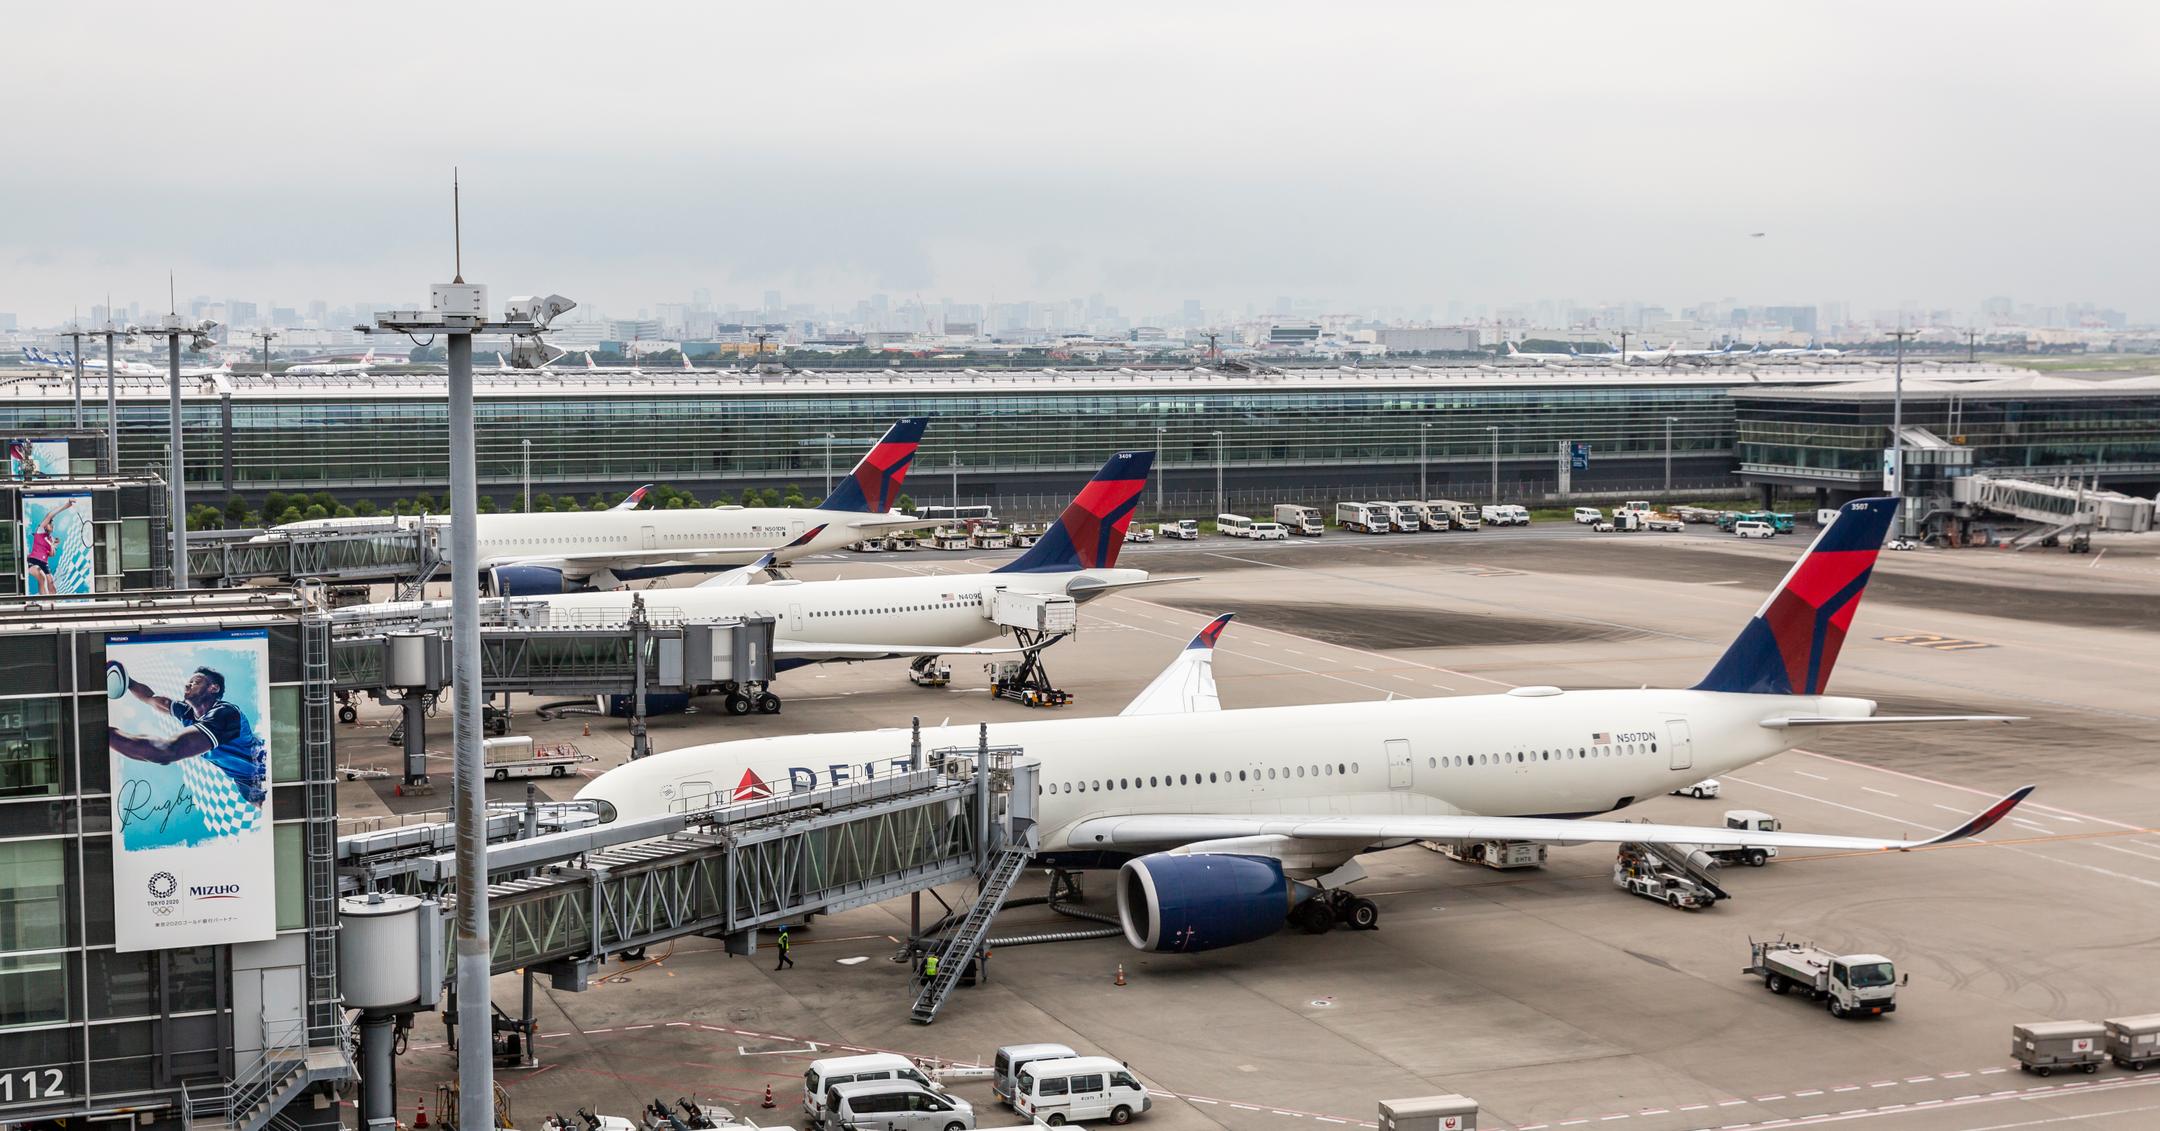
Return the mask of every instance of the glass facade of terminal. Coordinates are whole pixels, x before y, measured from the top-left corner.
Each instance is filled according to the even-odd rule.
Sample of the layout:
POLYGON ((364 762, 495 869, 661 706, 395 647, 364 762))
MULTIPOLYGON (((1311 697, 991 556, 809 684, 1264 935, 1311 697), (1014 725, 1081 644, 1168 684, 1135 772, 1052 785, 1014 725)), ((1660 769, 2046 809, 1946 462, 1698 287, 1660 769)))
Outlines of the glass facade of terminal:
MULTIPOLYGON (((1320 386, 1139 385, 1129 390, 1056 390, 1025 382, 975 393, 864 390, 858 393, 576 390, 481 396, 478 407, 481 481, 505 498, 521 480, 522 441, 530 440, 534 489, 560 484, 671 482, 681 484, 822 484, 830 432, 831 464, 839 474, 896 418, 917 414, 934 418, 915 466, 919 477, 958 467, 967 476, 1092 470, 1113 450, 1158 446, 1172 468, 1214 467, 1217 430, 1229 473, 1388 465, 1414 469, 1421 450, 1432 465, 1484 463, 1493 457, 1495 433, 1504 463, 1551 465, 1558 441, 1589 442, 1594 459, 1663 457, 1669 417, 1674 450, 1682 457, 1729 454, 1734 440, 1732 408, 1723 385, 1659 382, 1654 375, 1638 383, 1570 386, 1557 383, 1320 386)), ((236 490, 357 489, 381 495, 441 490, 448 480, 445 402, 357 390, 318 397, 236 395, 231 402, 230 458, 236 490)), ((184 407, 188 478, 194 488, 221 485, 227 456, 221 403, 192 396, 184 407)), ((122 467, 163 467, 167 411, 161 402, 122 403, 122 467)), ((0 404, 0 432, 59 427, 69 413, 66 404, 0 404)), ((91 428, 103 425, 102 403, 93 405, 91 428)))
MULTIPOLYGON (((107 740, 103 632, 46 631, 0 633, 0 1082, 0 1123, 141 1106, 148 1124, 176 1126, 172 1105, 182 1083, 214 1083, 232 1077, 237 979, 232 945, 122 953, 116 950, 112 885, 114 812, 107 740)), ((269 749, 275 782, 302 783, 301 695, 297 632, 272 629, 269 749)), ((270 792, 277 860, 277 925, 281 934, 306 929, 305 807, 301 784, 279 784, 270 792)))
MULTIPOLYGON (((2148 479, 2160 471, 2160 394, 2131 392, 2120 395, 2088 394, 2028 397, 1907 397, 1903 420, 1972 451, 1974 469, 2115 467, 2127 476, 2148 479)), ((1864 480, 1879 476, 1894 411, 1888 398, 1750 397, 1735 392, 1739 461, 1742 472, 1864 480)))

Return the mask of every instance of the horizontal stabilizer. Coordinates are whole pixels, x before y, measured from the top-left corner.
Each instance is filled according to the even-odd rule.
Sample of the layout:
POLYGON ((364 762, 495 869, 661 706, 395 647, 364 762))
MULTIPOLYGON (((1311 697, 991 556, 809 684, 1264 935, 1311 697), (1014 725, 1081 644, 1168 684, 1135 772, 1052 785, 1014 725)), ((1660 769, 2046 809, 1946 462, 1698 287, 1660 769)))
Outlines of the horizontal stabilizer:
POLYGON ((1778 729, 1794 727, 1901 724, 1918 723, 1960 723, 1993 722, 2007 723, 2028 720, 2026 716, 1975 715, 1941 715, 1937 716, 1878 716, 1864 717, 1784 716, 1765 719, 1759 724, 1765 728, 1778 729))

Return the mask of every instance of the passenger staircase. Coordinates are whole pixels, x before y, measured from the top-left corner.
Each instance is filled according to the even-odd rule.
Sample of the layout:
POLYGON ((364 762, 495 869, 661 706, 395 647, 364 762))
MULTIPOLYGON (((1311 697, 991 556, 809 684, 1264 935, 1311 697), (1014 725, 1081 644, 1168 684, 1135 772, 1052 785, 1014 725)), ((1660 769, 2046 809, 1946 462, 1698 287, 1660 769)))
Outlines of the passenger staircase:
POLYGON ((1630 842, 1622 845, 1620 850, 1623 857, 1633 856, 1640 860, 1642 866, 1662 874, 1670 884, 1676 879, 1699 888, 1708 903, 1728 899, 1731 895, 1717 883, 1714 873, 1718 863, 1692 846, 1673 844, 1653 844, 1630 842))
POLYGON ((968 914, 937 955, 937 973, 924 984, 911 1010, 911 1020, 920 1024, 931 1023, 970 962, 976 959, 993 921, 1034 852, 1033 845, 1023 840, 1007 843, 993 859, 985 875, 977 898, 968 914))

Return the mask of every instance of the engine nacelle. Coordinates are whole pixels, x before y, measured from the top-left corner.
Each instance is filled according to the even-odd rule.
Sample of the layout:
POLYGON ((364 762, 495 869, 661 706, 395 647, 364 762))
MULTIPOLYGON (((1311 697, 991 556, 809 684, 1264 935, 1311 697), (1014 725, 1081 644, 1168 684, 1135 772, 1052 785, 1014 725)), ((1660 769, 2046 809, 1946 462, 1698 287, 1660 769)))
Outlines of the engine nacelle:
POLYGON ((579 580, 566 577, 563 570, 557 567, 536 565, 511 565, 491 568, 488 572, 491 594, 498 597, 530 597, 589 591, 591 587, 579 580))
POLYGON ((1208 853, 1181 854, 1155 853, 1126 862, 1118 876, 1117 904, 1124 933, 1131 945, 1139 950, 1180 953, 1203 951, 1260 940, 1282 928, 1292 907, 1317 893, 1313 887, 1288 880, 1279 861, 1263 856, 1208 853))

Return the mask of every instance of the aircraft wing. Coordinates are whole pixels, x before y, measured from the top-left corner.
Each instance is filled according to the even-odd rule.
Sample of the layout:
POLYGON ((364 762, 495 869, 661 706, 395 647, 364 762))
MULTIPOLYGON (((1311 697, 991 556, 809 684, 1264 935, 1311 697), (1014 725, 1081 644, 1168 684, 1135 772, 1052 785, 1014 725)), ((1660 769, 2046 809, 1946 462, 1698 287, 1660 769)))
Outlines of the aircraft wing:
POLYGON ((773 643, 773 655, 777 659, 817 662, 854 662, 932 656, 985 656, 1023 652, 1028 649, 1018 645, 999 647, 956 647, 944 645, 880 644, 866 645, 777 640, 773 643))
POLYGON ((1121 712, 1121 716, 1156 715, 1219 711, 1221 707, 1212 668, 1215 643, 1235 614, 1223 614, 1203 628, 1167 667, 1121 712))
POLYGON ((1940 716, 1877 716, 1855 717, 1815 716, 1783 716, 1764 719, 1759 725, 1772 729, 1796 727, 1857 725, 1883 725, 1917 723, 2015 722, 2028 720, 2024 716, 1974 715, 1944 715, 1940 716))
POLYGON ((895 514, 881 515, 861 515, 848 517, 843 521, 851 528, 864 531, 875 531, 905 529, 927 529, 941 524, 938 520, 895 514))
POLYGON ((1186 582, 1200 579, 1196 576, 1153 577, 1130 581, 1103 580, 1082 575, 1067 584, 1067 594, 1076 598, 1090 597, 1113 591, 1155 585, 1186 582))
POLYGON ((594 574, 605 570, 650 568, 664 566, 738 566, 755 563, 779 551, 809 543, 828 527, 821 523, 783 546, 677 548, 645 550, 612 550, 581 554, 563 554, 492 558, 484 563, 489 568, 525 565, 539 565, 594 574))
POLYGON ((1552 844, 1619 843, 1685 844, 1708 847, 1766 847, 1860 851, 1903 851, 1940 845, 1976 836, 1996 824, 2033 791, 2031 784, 2012 792, 1960 826, 1938 836, 1916 840, 1606 821, 1449 815, 1302 816, 1289 814, 1244 816, 1147 814, 1091 818, 1077 823, 1067 836, 1073 848, 1147 847, 1159 848, 1234 837, 1273 836, 1367 844, 1398 840, 1517 840, 1552 844))

